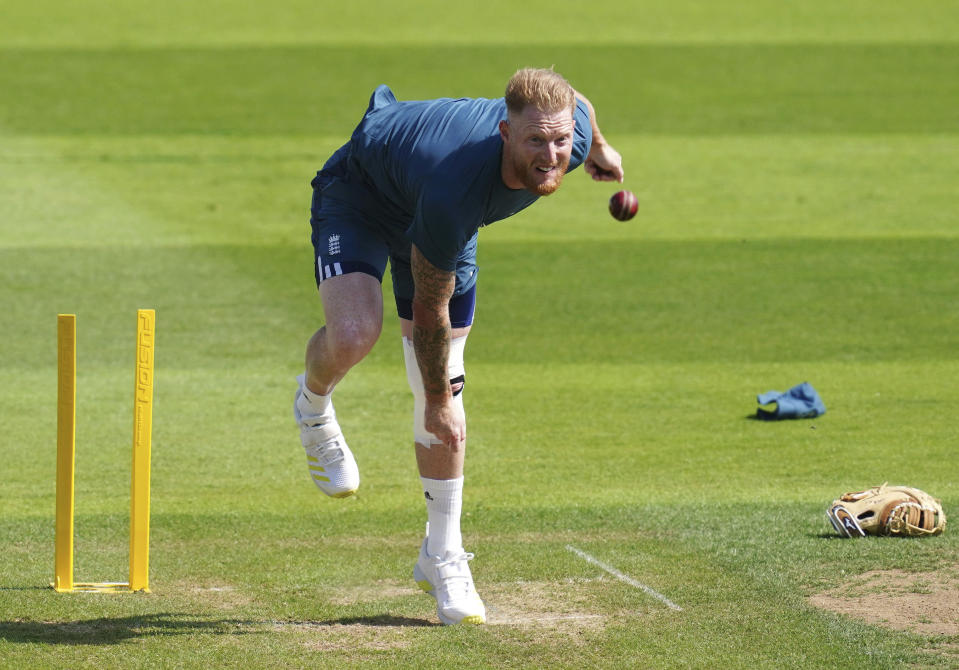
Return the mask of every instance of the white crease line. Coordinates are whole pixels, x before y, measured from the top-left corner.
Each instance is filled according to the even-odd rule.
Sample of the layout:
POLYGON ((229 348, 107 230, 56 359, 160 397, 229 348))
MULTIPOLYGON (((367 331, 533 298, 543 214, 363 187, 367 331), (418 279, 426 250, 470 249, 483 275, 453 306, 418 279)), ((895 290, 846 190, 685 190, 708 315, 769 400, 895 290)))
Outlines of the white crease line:
POLYGON ((668 607, 676 611, 682 611, 682 608, 660 593, 623 573, 611 566, 599 560, 577 548, 570 545, 566 545, 567 549, 576 554, 588 562, 597 566, 618 579, 632 586, 641 590, 665 604, 668 607))

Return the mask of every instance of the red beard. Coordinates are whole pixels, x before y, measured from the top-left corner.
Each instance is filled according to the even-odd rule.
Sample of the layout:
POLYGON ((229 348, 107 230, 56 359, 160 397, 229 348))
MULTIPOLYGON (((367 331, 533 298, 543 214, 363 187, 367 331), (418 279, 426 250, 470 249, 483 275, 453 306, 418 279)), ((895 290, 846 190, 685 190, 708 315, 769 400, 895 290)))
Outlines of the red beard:
POLYGON ((557 190, 560 186, 569 164, 569 158, 562 159, 555 165, 551 179, 547 181, 540 181, 542 173, 538 171, 536 167, 522 163, 520 157, 514 157, 513 164, 513 170, 523 184, 524 188, 539 196, 549 195, 557 190))

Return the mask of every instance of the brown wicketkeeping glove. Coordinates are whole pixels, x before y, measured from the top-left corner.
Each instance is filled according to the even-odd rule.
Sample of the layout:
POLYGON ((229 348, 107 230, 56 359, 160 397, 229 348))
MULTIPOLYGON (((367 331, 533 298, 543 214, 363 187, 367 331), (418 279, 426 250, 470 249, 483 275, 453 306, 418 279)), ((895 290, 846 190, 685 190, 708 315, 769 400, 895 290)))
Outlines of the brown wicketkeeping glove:
POLYGON ((943 532, 946 524, 946 517, 939 500, 916 488, 883 484, 863 491, 846 493, 832 503, 827 512, 827 516, 838 533, 845 537, 862 537, 866 535, 917 536, 937 535, 943 532))

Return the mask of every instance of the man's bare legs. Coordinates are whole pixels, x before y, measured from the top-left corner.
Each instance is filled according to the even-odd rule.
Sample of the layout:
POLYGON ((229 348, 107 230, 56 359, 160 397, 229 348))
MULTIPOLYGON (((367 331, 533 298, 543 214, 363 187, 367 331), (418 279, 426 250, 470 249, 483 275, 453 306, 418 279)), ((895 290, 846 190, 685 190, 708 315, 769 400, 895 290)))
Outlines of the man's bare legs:
POLYGON ((329 278, 319 286, 327 323, 311 337, 307 346, 304 375, 298 378, 300 384, 294 404, 294 414, 298 424, 310 474, 314 482, 326 495, 337 498, 351 496, 360 485, 359 470, 338 423, 330 396, 335 386, 353 366, 369 353, 379 336, 382 325, 382 295, 379 280, 367 274, 353 273, 329 278))

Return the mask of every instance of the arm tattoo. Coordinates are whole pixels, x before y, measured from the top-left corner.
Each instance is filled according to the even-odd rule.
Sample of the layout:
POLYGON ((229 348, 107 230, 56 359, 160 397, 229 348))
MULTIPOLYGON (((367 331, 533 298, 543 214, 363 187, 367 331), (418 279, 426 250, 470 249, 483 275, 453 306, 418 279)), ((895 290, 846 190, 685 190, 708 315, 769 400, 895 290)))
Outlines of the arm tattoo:
POLYGON ((455 286, 455 273, 442 270, 431 264, 414 245, 412 249, 411 264, 414 286, 413 311, 413 344, 427 396, 444 396, 449 394, 448 363, 451 334, 451 326, 449 316, 449 302, 455 286))

